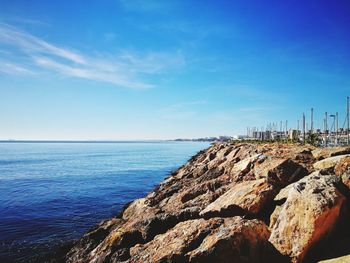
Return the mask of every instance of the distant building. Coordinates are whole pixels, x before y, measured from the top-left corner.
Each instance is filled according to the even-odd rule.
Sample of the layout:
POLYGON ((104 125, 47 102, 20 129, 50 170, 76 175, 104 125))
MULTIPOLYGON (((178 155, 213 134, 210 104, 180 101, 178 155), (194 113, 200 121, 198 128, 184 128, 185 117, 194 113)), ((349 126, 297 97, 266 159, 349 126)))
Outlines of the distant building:
POLYGON ((289 130, 288 135, 289 140, 294 140, 292 141, 297 140, 299 139, 299 131, 297 130, 289 130))

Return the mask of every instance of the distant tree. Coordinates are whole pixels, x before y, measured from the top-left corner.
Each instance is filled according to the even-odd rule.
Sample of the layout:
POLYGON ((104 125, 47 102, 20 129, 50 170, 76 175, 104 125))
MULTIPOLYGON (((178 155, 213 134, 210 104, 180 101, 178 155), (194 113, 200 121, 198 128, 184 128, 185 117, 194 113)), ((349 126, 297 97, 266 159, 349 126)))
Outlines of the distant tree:
POLYGON ((318 134, 314 133, 313 133, 311 134, 310 134, 307 140, 307 144, 308 143, 312 145, 317 146, 320 142, 320 140, 318 134))

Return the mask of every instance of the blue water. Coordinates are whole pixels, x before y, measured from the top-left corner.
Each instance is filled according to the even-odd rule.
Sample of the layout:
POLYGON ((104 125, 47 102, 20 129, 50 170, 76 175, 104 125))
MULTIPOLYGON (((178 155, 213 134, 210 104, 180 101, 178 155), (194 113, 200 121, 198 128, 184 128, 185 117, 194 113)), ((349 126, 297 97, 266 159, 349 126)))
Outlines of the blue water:
POLYGON ((125 142, 123 143, 0 143, 0 262, 16 261, 23 262, 34 260, 54 247, 78 238, 94 225, 104 219, 109 218, 117 214, 125 203, 145 195, 174 170, 183 164, 194 154, 200 150, 209 146, 209 143, 189 142, 125 142))

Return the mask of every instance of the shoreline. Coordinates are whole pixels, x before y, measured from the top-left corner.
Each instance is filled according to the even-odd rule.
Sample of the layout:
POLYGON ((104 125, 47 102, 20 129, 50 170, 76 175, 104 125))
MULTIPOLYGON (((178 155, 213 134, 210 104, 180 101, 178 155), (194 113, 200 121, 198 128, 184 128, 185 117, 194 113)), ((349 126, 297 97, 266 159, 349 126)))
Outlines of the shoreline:
POLYGON ((91 262, 96 260, 106 262, 159 262, 166 261, 206 262, 211 259, 217 262, 224 262, 233 256, 231 251, 236 251, 234 255, 238 263, 244 257, 248 256, 252 262, 267 262, 275 259, 281 262, 305 262, 310 259, 321 258, 326 256, 316 251, 332 238, 344 237, 338 233, 350 233, 350 226, 342 223, 349 213, 339 214, 339 209, 345 212, 348 203, 350 182, 345 177, 339 181, 340 176, 334 167, 340 163, 346 167, 350 148, 318 148, 308 145, 223 143, 215 144, 193 156, 187 163, 176 170, 151 192, 146 196, 125 205, 119 216, 102 222, 94 229, 83 236, 65 256, 65 262, 74 262, 78 261, 91 262), (321 230, 317 224, 318 216, 309 214, 306 219, 316 232, 321 231, 317 239, 313 240, 313 234, 307 234, 298 218, 290 219, 282 224, 295 224, 282 230, 276 222, 286 220, 288 214, 284 215, 284 209, 290 205, 297 206, 291 194, 287 195, 285 191, 293 186, 303 185, 300 191, 305 206, 318 211, 320 217, 328 215, 333 219, 321 230), (317 200, 322 197, 333 203, 334 209, 324 210, 317 200), (232 248, 232 242, 245 243, 253 253, 247 256, 240 246, 232 248), (279 246, 279 242, 289 242, 291 247, 299 247, 296 252, 289 251, 279 246), (319 189, 321 196, 316 191, 314 195, 303 189, 319 189), (282 235, 278 234, 289 229, 298 229, 291 233, 282 235), (227 238, 221 239, 216 236, 218 230, 227 238), (336 157, 337 161, 329 164, 327 159, 336 157), (241 241, 234 241, 237 235, 243 236, 241 241), (227 244, 216 253, 219 244, 227 244), (297 235, 296 240, 290 239, 290 235, 297 235), (257 244, 254 240, 261 240, 257 244))
POLYGON ((188 160, 194 154, 210 144, 184 143, 165 143, 157 144, 129 144, 109 145, 105 144, 83 145, 26 144, 10 145, 2 144, 1 161, 2 180, 1 213, 4 220, 0 226, 1 238, 0 257, 4 262, 11 261, 23 262, 27 258, 36 258, 52 249, 54 251, 63 244, 68 241, 79 239, 84 233, 103 220, 117 215, 125 203, 144 196, 148 193, 167 176, 188 160))

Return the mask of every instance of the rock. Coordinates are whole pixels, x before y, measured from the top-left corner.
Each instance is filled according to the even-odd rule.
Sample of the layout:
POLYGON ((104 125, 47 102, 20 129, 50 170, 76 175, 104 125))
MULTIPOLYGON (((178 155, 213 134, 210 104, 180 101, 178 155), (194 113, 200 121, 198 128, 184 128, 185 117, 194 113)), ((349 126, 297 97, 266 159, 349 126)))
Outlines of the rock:
POLYGON ((307 169, 302 165, 297 163, 290 159, 272 159, 264 161, 262 164, 254 166, 255 175, 257 179, 262 178, 267 178, 269 182, 270 182, 280 187, 283 187, 289 184, 298 180, 304 176, 308 173, 307 169))
POLYGON ((293 184, 291 184, 287 186, 279 191, 279 193, 275 196, 274 201, 279 202, 285 203, 283 202, 287 199, 289 192, 289 191, 293 186, 293 184))
POLYGON ((225 142, 215 144, 191 158, 187 163, 174 172, 144 198, 138 199, 125 206, 117 218, 105 221, 85 235, 77 242, 66 256, 66 262, 150 262, 154 259, 174 261, 207 262, 282 262, 281 253, 296 260, 302 260, 307 256, 318 241, 323 242, 328 234, 337 223, 337 213, 344 201, 344 196, 350 197, 344 190, 350 191, 343 185, 338 185, 341 177, 345 184, 349 176, 349 156, 343 157, 329 171, 335 171, 337 177, 318 173, 304 176, 314 170, 313 164, 317 160, 347 153, 348 148, 330 149, 322 149, 319 153, 311 146, 272 143, 266 144, 257 144, 225 142), (274 245, 267 241, 269 234, 266 222, 272 231, 271 240, 274 245), (245 216, 244 220, 236 215, 245 216))
POLYGON ((143 245, 137 245, 130 249, 131 258, 130 262, 264 262, 264 251, 268 248, 269 244, 267 240, 269 236, 269 232, 266 225, 262 222, 257 220, 248 220, 237 217, 224 219, 220 218, 214 218, 207 220, 201 219, 182 222, 166 233, 155 237, 152 241, 143 245))
POLYGON ((240 161, 233 165, 232 170, 231 168, 230 173, 234 175, 238 174, 239 177, 243 176, 249 172, 252 165, 258 158, 262 156, 262 154, 256 154, 254 155, 246 158, 240 161))
POLYGON ((135 246, 130 249, 130 253, 132 260, 129 262, 168 262, 185 261, 185 256, 190 246, 199 242, 213 229, 219 227, 223 220, 209 220, 199 219, 197 220, 193 220, 182 222, 177 225, 172 229, 165 233, 157 236, 151 241, 145 244, 135 246))
POLYGON ((270 234, 265 224, 261 221, 255 219, 253 220, 246 220, 239 217, 225 219, 224 223, 214 230, 203 239, 199 246, 186 254, 189 262, 247 262, 285 262, 285 260, 272 246, 267 240, 270 234))
POLYGON ((271 230, 275 224, 281 212, 282 208, 282 206, 278 205, 277 205, 271 215, 270 214, 269 229, 271 230))
POLYGON ((350 262, 350 255, 347 255, 343 256, 335 258, 319 261, 319 263, 346 263, 350 262))
POLYGON ((246 181, 235 185, 229 190, 212 203, 207 206, 199 215, 206 217, 221 216, 231 216, 247 214, 258 214, 274 197, 277 193, 277 189, 273 185, 269 183, 264 179, 252 181, 246 181))
POLYGON ((325 238, 329 235, 336 225, 339 219, 339 215, 345 201, 345 197, 339 191, 336 186, 340 184, 339 178, 333 175, 321 175, 318 171, 297 182, 289 189, 287 199, 281 208, 276 220, 271 223, 271 235, 269 240, 282 254, 290 256, 293 262, 302 262, 312 248, 325 241, 325 238))
POLYGON ((341 177, 344 184, 349 188, 350 188, 350 156, 346 156, 342 158, 341 158, 337 164, 336 165, 334 169, 336 175, 341 177))
POLYGON ((313 150, 312 153, 314 157, 316 160, 320 160, 331 157, 341 155, 350 154, 350 147, 331 147, 329 148, 318 148, 313 150))
POLYGON ((319 161, 313 164, 314 168, 314 169, 319 170, 325 170, 329 169, 334 168, 339 161, 343 158, 349 156, 350 156, 350 155, 336 155, 338 156, 329 157, 325 159, 319 161))
POLYGON ((137 199, 130 204, 125 210, 122 215, 122 217, 125 221, 126 220, 137 217, 139 219, 145 215, 152 214, 152 215, 156 213, 157 210, 154 208, 147 205, 146 200, 145 198, 139 198, 141 199, 137 199))
POLYGON ((88 257, 89 253, 99 245, 114 229, 119 227, 124 221, 121 219, 112 218, 114 219, 104 221, 98 225, 88 233, 83 236, 73 247, 66 255, 66 262, 81 262, 88 257))
POLYGON ((342 158, 341 158, 336 165, 334 170, 336 175, 340 176, 345 173, 350 173, 350 156, 346 156, 342 158))

